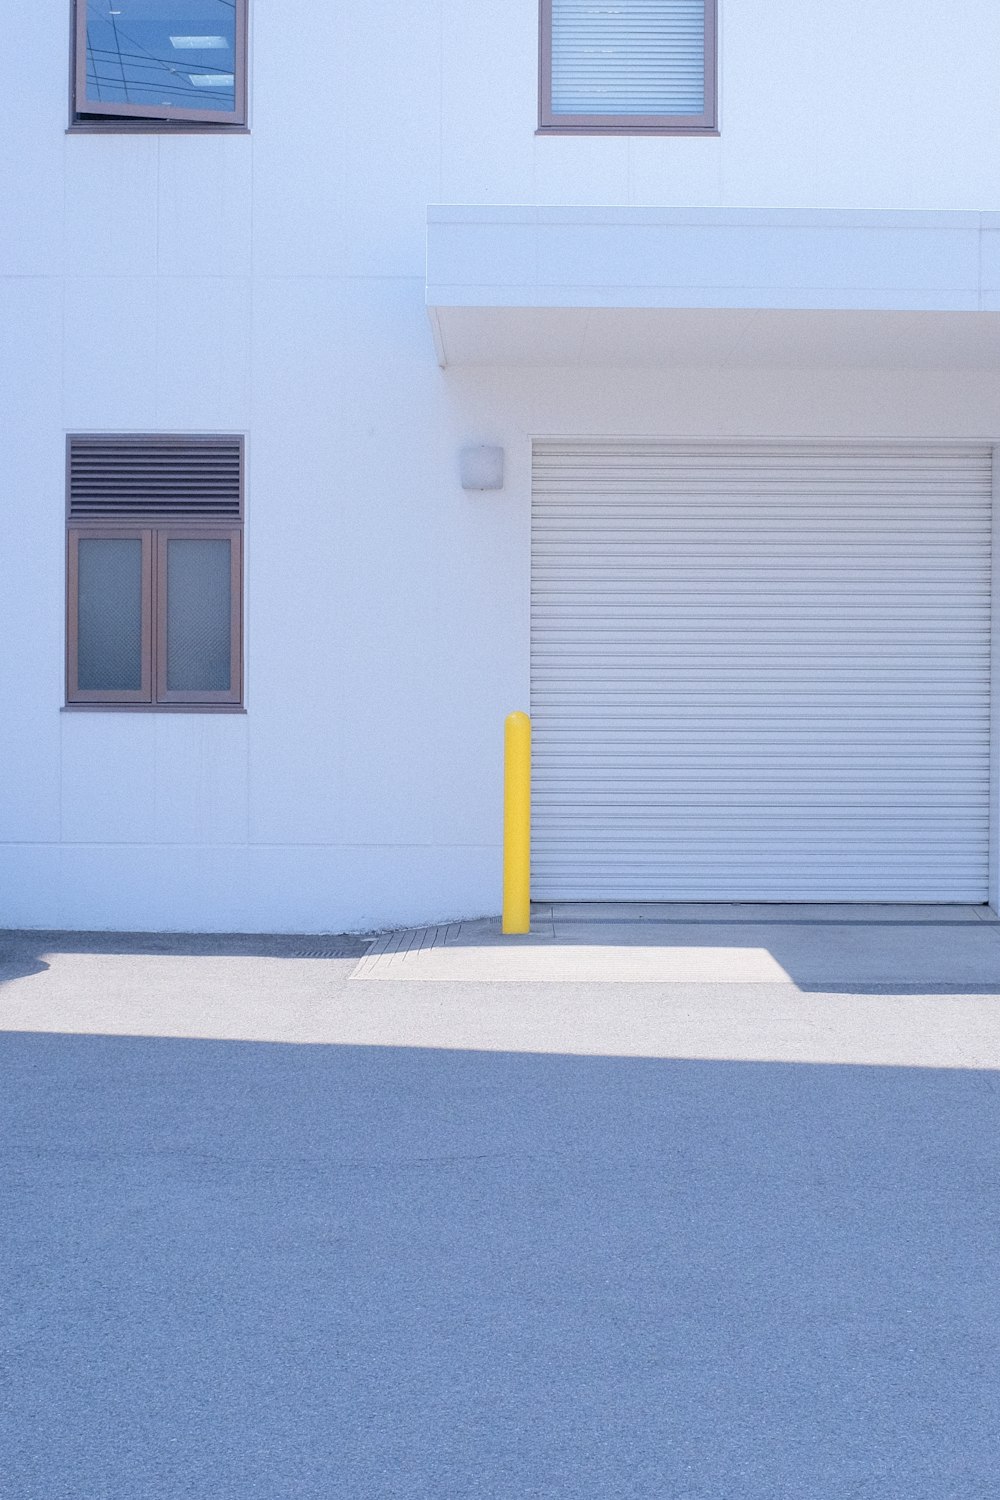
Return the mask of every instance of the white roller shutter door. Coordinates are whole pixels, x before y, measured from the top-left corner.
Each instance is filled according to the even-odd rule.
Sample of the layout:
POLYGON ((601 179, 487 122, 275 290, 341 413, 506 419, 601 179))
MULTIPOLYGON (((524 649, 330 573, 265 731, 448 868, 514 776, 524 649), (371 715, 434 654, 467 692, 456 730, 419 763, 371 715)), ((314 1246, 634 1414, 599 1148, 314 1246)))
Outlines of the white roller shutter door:
POLYGON ((532 710, 534 725, 533 893, 537 899, 978 902, 987 900, 989 831, 991 453, 982 445, 549 441, 535 444, 532 558, 532 710))

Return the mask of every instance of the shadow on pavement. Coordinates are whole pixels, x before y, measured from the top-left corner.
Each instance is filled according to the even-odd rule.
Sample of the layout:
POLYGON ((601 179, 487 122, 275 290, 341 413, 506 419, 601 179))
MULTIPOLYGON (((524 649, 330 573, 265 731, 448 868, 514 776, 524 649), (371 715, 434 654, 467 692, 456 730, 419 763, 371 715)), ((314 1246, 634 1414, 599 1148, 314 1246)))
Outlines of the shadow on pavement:
POLYGON ((100 1496, 104 1500, 276 1500, 280 1497, 642 1497, 727 1500, 862 1496, 938 1500, 994 1494, 1000 1459, 1000 1259, 997 1255, 1000 1074, 988 1071, 772 1064, 26 1034, 0 1036, 5 1399, 0 1405, 3 1492, 21 1500, 100 1496))

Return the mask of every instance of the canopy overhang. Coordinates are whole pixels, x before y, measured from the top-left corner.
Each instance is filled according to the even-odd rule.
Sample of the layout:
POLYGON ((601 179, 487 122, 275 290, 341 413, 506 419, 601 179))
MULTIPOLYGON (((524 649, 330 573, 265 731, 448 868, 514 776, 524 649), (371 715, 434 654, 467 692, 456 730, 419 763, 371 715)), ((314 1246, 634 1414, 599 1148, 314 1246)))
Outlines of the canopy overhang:
POLYGON ((428 210, 427 306, 441 365, 852 366, 985 369, 1000 366, 1000 213, 664 209, 447 207, 428 210))

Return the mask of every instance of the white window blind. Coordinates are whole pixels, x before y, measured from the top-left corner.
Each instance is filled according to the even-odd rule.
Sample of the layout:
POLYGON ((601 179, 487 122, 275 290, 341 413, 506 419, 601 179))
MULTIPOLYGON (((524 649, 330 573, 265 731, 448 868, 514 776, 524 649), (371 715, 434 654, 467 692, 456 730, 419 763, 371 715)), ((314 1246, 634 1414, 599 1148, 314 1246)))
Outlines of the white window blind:
POLYGON ((705 0, 552 0, 552 115, 663 116, 699 116, 705 109, 705 0))

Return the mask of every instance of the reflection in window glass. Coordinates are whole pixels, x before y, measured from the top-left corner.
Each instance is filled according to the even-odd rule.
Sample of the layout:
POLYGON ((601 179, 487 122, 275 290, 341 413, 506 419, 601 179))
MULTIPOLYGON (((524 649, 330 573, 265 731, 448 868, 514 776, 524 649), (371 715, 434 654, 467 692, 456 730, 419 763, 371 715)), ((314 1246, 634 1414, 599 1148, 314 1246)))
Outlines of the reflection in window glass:
POLYGON ((233 113, 236 109, 235 0, 80 0, 86 4, 86 107, 121 104, 233 113))

